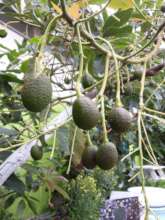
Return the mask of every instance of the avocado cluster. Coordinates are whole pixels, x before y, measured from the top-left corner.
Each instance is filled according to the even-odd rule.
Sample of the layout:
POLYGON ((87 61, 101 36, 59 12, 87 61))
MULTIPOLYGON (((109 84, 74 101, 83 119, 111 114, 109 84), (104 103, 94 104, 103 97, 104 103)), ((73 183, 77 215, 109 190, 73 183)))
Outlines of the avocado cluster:
POLYGON ((98 150, 96 146, 90 146, 85 149, 82 156, 82 164, 88 169, 92 169, 96 167, 97 164, 101 169, 106 170, 108 170, 112 168, 117 164, 118 160, 118 152, 115 145, 111 142, 108 142, 108 143, 103 144, 98 150))
POLYGON ((47 107, 47 105, 51 102, 52 96, 52 86, 49 78, 45 75, 42 74, 38 76, 25 81, 22 89, 21 94, 23 104, 29 111, 36 112, 40 112, 47 107))
POLYGON ((80 128, 84 130, 88 130, 96 126, 97 123, 100 117, 100 113, 95 103, 89 98, 84 96, 81 96, 77 98, 73 104, 72 113, 73 119, 76 125, 80 128))

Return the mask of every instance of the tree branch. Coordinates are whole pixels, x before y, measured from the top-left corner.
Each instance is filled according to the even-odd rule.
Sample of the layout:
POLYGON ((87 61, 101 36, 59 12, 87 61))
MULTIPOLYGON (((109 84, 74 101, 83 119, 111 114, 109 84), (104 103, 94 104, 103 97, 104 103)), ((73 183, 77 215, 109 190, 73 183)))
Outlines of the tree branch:
MULTIPOLYGON (((29 159, 30 155, 30 151, 33 145, 34 146, 36 144, 38 139, 37 138, 34 140, 30 141, 12 153, 0 166, 0 186, 4 184, 5 181, 9 178, 12 173, 14 173, 18 166, 19 167, 21 166, 29 159)), ((43 129, 44 133, 48 133, 54 129, 56 129, 66 123, 70 117, 71 115, 71 107, 70 107, 65 110, 65 111, 61 113, 53 120, 43 129)), ((45 136, 45 140, 48 140, 52 135, 53 134, 48 134, 45 136)))

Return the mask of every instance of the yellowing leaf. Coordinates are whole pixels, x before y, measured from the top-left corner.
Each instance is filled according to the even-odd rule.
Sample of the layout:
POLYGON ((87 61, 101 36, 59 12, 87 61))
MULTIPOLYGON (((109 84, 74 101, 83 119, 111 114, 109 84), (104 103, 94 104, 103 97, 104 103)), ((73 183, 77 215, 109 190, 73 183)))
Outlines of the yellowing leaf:
POLYGON ((61 8, 55 4, 55 3, 51 1, 52 6, 55 12, 59 14, 62 12, 61 8))
POLYGON ((79 19, 81 15, 81 9, 79 3, 80 2, 76 2, 74 3, 67 9, 70 16, 75 19, 79 19))
MULTIPOLYGON (((81 8, 85 7, 86 4, 87 6, 87 0, 82 0, 78 1, 74 3, 69 7, 67 9, 69 15, 74 19, 79 19, 81 15, 81 8)), ((56 3, 51 2, 53 8, 56 12, 56 13, 60 14, 62 11, 60 7, 55 4, 56 3)))
POLYGON ((112 8, 117 9, 124 9, 122 10, 128 9, 133 7, 133 0, 112 0, 109 6, 112 8))

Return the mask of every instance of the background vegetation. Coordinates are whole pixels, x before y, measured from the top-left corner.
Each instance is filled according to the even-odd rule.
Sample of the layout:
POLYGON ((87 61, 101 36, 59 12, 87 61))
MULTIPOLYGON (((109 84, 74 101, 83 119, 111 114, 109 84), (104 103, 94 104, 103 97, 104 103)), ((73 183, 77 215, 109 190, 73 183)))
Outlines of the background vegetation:
MULTIPOLYGON (((33 36, 27 33, 21 44, 16 41, 17 49, 12 50, 0 42, 0 57, 6 56, 10 62, 6 69, 0 72, 0 161, 1 165, 15 150, 34 138, 38 138, 38 144, 43 147, 44 155, 40 161, 33 161, 31 157, 23 166, 17 168, 0 189, 0 219, 10 220, 37 219, 55 219, 95 220, 99 218, 99 210, 103 205, 105 198, 108 198, 112 190, 125 190, 130 186, 137 184, 144 185, 143 168, 137 174, 131 170, 136 166, 142 166, 146 164, 158 164, 165 165, 164 159, 165 155, 165 109, 164 44, 164 28, 165 24, 164 13, 160 9, 164 1, 126 1, 122 3, 118 1, 111 1, 110 5, 106 4, 107 10, 100 9, 103 0, 77 1, 79 2, 66 1, 67 13, 59 15, 65 8, 60 5, 65 2, 56 0, 50 1, 25 1, 24 8, 19 0, 5 1, 0 3, 1 13, 12 20, 11 22, 20 21, 31 26, 34 32, 33 36), (108 138, 116 144, 120 155, 120 161, 117 167, 109 171, 103 171, 98 168, 92 171, 82 168, 81 157, 83 150, 86 146, 86 134, 79 129, 76 136, 74 152, 70 172, 66 174, 68 167, 74 130, 75 126, 71 120, 56 130, 52 132, 53 136, 46 141, 42 128, 60 113, 70 106, 76 95, 75 90, 76 82, 79 77, 80 48, 80 43, 77 38, 75 22, 79 23, 84 62, 83 69, 84 74, 89 74, 93 82, 85 88, 82 87, 83 93, 93 98, 98 94, 103 87, 105 63, 105 58, 108 50, 110 54, 109 72, 104 97, 104 103, 106 123, 108 138), (22 103, 20 93, 23 83, 23 77, 31 71, 31 67, 39 52, 44 56, 44 71, 51 76, 51 80, 54 87, 54 93, 51 106, 40 114, 32 113, 26 110, 22 103), (116 100, 116 92, 120 90, 120 97, 125 107, 132 113, 134 121, 130 130, 123 135, 117 134, 111 129, 108 116, 110 111, 116 100), (120 74, 119 79, 115 75, 116 68, 115 63, 116 59, 120 74), (99 13, 95 15, 92 6, 97 4, 99 13), (110 7, 116 10, 114 16, 108 13, 110 7), (120 81, 121 89, 116 86, 118 80, 120 81), (60 17, 55 21, 56 16, 60 17)), ((96 128, 90 131, 91 141, 99 146, 103 139, 103 132, 102 125, 98 124, 96 128)), ((156 183, 149 181, 145 183, 164 187, 165 183, 163 181, 156 183)))

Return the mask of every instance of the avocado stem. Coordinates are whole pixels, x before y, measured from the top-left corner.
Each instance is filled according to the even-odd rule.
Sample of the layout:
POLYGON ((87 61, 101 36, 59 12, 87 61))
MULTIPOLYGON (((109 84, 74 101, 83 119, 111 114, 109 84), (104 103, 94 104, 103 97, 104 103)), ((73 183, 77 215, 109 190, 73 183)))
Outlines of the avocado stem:
POLYGON ((49 34, 50 31, 52 26, 58 19, 62 17, 62 14, 60 14, 54 17, 53 18, 49 23, 47 26, 47 27, 44 34, 41 39, 40 44, 40 48, 39 53, 37 58, 36 56, 35 66, 34 77, 37 77, 44 72, 43 69, 43 65, 44 51, 47 41, 49 34))
POLYGON ((87 133, 87 139, 89 146, 92 146, 93 144, 90 137, 89 130, 87 133))
POLYGON ((104 76, 101 88, 99 94, 98 93, 97 97, 102 97, 104 94, 106 87, 109 75, 109 70, 110 58, 108 53, 107 52, 105 63, 105 67, 104 76))
MULTIPOLYGON (((114 60, 115 64, 116 79, 117 83, 116 88, 117 86, 116 91, 116 107, 120 107, 123 106, 122 101, 121 103, 120 90, 120 74, 118 62, 117 56, 110 42, 103 38, 99 37, 99 39, 106 43, 109 47, 112 53, 112 56, 114 60)), ((110 53, 106 53, 109 55, 109 60, 111 56, 111 54, 110 53)))
POLYGON ((66 174, 69 174, 70 172, 72 159, 74 151, 75 142, 77 133, 77 129, 79 128, 75 127, 74 131, 73 140, 72 138, 72 143, 71 147, 70 154, 69 162, 66 174))
POLYGON ((81 82, 83 74, 84 60, 84 56, 83 49, 82 45, 80 32, 79 25, 78 23, 76 26, 76 30, 78 38, 79 52, 79 56, 80 60, 79 65, 79 72, 76 84, 76 92, 78 97, 81 96, 81 82))
POLYGON ((105 109, 104 100, 104 96, 102 96, 101 101, 101 114, 102 120, 103 134, 103 139, 104 143, 108 143, 109 141, 107 135, 106 123, 105 116, 105 109))
POLYGON ((142 186, 142 190, 144 198, 145 204, 145 214, 144 219, 147 220, 148 220, 148 217, 149 207, 146 193, 145 186, 145 179, 143 167, 143 161, 144 157, 143 154, 142 137, 142 124, 141 122, 142 116, 144 105, 143 99, 144 91, 144 87, 146 75, 146 72, 147 60, 145 60, 144 65, 144 71, 141 78, 141 87, 139 97, 139 104, 138 117, 137 121, 138 133, 138 145, 139 149, 140 163, 140 170, 142 186))

